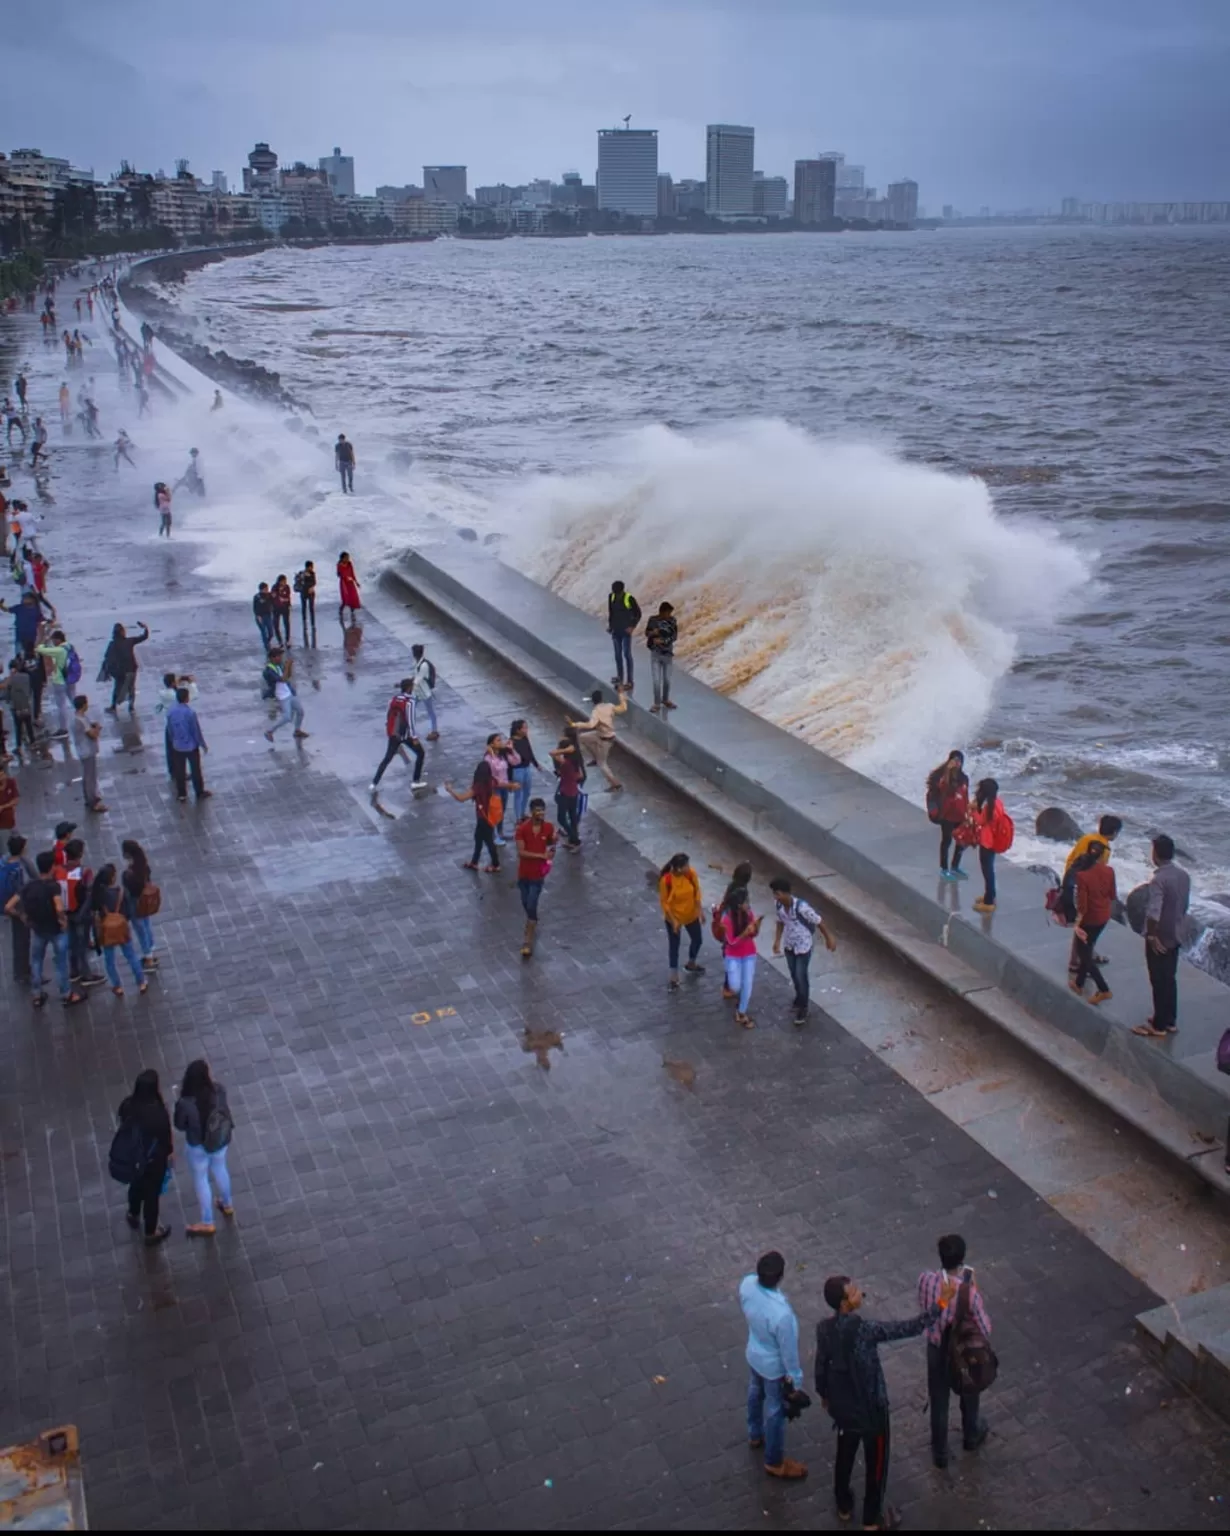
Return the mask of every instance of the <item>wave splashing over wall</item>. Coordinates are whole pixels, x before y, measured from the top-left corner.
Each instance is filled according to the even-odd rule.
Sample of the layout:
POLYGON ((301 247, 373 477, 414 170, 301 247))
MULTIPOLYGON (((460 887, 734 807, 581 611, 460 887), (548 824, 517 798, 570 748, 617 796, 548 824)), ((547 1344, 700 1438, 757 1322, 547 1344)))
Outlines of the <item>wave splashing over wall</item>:
POLYGON ((905 461, 877 445, 822 440, 779 420, 750 420, 694 437, 656 426, 630 435, 611 467, 587 474, 536 477, 515 493, 515 519, 506 557, 580 607, 600 614, 612 579, 623 579, 648 613, 665 597, 674 603, 681 633, 677 654, 687 671, 821 749, 917 800, 921 775, 952 745, 966 742, 986 714, 994 686, 1013 663, 1017 624, 1060 611, 1089 577, 1081 556, 1038 526, 1013 526, 998 515, 985 483, 905 461))

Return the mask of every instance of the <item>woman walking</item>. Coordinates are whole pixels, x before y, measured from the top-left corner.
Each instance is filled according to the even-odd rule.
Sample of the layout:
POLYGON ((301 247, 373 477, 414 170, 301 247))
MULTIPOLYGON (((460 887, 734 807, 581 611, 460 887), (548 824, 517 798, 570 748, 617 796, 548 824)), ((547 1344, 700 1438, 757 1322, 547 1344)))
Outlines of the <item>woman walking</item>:
POLYGON ((970 816, 978 835, 980 866, 984 881, 984 895, 973 903, 973 910, 986 914, 994 912, 997 898, 995 867, 996 854, 1008 851, 1013 841, 1014 828, 999 796, 998 781, 988 778, 979 782, 970 816))
POLYGON ((1073 930, 1077 948, 1077 971, 1069 983, 1073 991, 1083 996, 1085 981, 1091 976, 1096 989, 1090 1000, 1095 1006, 1110 1000, 1112 995, 1097 961, 1095 950, 1096 943, 1111 917, 1117 893, 1114 871, 1104 859, 1108 851, 1108 844, 1094 841, 1074 865, 1074 891, 1077 919, 1073 930))
POLYGON ((164 482, 157 482, 154 489, 154 503, 159 515, 158 536, 165 536, 169 539, 172 529, 172 492, 164 482))
POLYGON ((457 792, 449 781, 445 781, 445 790, 458 802, 473 801, 476 813, 474 846, 471 859, 462 864, 463 869, 475 871, 479 869, 479 856, 485 847, 489 861, 484 867, 485 872, 498 874, 500 867, 499 854, 493 829, 502 816, 502 797, 495 791, 493 775, 488 756, 484 756, 475 768, 471 787, 464 793, 457 792))
POLYGON ((233 1123, 224 1086, 212 1078, 205 1060, 194 1060, 186 1069, 174 1113, 174 1125, 185 1137, 187 1159, 193 1174, 201 1220, 185 1228, 189 1237, 214 1236, 213 1203, 210 1181, 211 1175, 217 1190, 217 1207, 226 1218, 233 1216, 231 1183, 227 1166, 227 1155, 233 1132, 233 1123))
POLYGON ((534 754, 527 723, 524 719, 516 719, 511 722, 508 758, 511 782, 514 786, 514 804, 513 815, 514 827, 519 826, 526 818, 531 795, 534 769, 542 770, 534 754))
POLYGON ((755 1022, 749 1012, 756 965, 756 939, 762 923, 751 910, 747 889, 739 886, 731 892, 725 901, 720 919, 726 975, 726 986, 730 994, 737 994, 735 1022, 745 1029, 753 1029, 755 1022))
POLYGON ((105 712, 116 714, 121 703, 127 701, 129 714, 133 715, 135 708, 135 689, 139 665, 134 648, 148 640, 150 632, 146 624, 139 620, 140 636, 129 637, 123 623, 116 623, 99 672, 99 681, 111 680, 113 685, 112 700, 105 712))
POLYGON ((658 878, 658 893, 668 935, 668 990, 675 991, 680 987, 679 962, 682 933, 686 928, 689 937, 689 954, 685 969, 692 974, 702 974, 705 968, 696 962, 702 943, 702 902, 700 881, 686 853, 677 853, 663 866, 658 878))
POLYGON ((149 863, 142 846, 133 839, 122 841, 121 852, 127 863, 121 881, 124 897, 124 910, 136 934, 145 970, 156 969, 158 965, 151 919, 160 909, 160 890, 152 881, 149 863))
POLYGON ((361 605, 359 590, 359 584, 351 558, 344 550, 339 557, 336 569, 339 585, 339 621, 345 628, 345 614, 349 609, 352 627, 356 624, 361 605))
POLYGON ((117 1117, 121 1129, 135 1128, 142 1140, 142 1162, 140 1170, 128 1187, 127 1224, 135 1230, 143 1223, 146 1247, 156 1246, 170 1236, 169 1225, 159 1225, 159 1202, 173 1154, 173 1142, 170 1118, 160 1091, 158 1073, 147 1068, 136 1077, 132 1094, 120 1104, 117 1117))
POLYGON ((149 990, 142 963, 133 942, 130 921, 124 909, 126 904, 125 893, 116 883, 116 869, 112 863, 102 866, 95 876, 90 900, 96 941, 102 949, 105 970, 115 996, 124 997, 118 969, 118 953, 122 952, 136 982, 139 994, 143 995, 149 990))
POLYGON ((964 753, 954 748, 945 761, 928 776, 926 791, 926 806, 930 820, 940 827, 941 835, 939 855, 942 878, 952 880, 969 878, 959 867, 964 847, 959 842, 953 848, 953 837, 957 828, 965 822, 969 807, 969 780, 963 769, 964 753), (949 865, 950 847, 952 851, 951 869, 949 865))
POLYGON ((565 734, 550 753, 557 779, 556 802, 560 828, 568 852, 577 852, 581 846, 579 833, 580 799, 586 775, 583 757, 574 739, 565 734))

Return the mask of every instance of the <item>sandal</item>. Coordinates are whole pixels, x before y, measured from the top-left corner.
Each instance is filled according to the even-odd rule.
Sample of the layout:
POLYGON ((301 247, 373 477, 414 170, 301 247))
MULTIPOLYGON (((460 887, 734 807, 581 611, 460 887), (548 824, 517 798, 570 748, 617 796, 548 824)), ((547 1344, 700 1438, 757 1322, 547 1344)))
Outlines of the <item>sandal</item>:
POLYGON ((73 1006, 87 1001, 86 995, 82 992, 74 991, 61 999, 62 1003, 65 1007, 73 1006))
POLYGON ((1168 1037, 1169 1031, 1156 1029, 1152 1024, 1144 1024, 1133 1027, 1131 1032, 1137 1036, 1155 1039, 1163 1039, 1168 1037))
POLYGON ((210 1236, 215 1235, 216 1229, 213 1223, 197 1223, 185 1227, 185 1233, 187 1237, 210 1236))
POLYGON ((148 992, 149 988, 148 982, 143 981, 138 988, 139 995, 144 995, 148 992))
POLYGON ((463 863, 461 867, 466 870, 474 871, 478 871, 479 865, 474 862, 467 861, 463 863))
POLYGON ((500 866, 495 864, 490 864, 484 867, 484 872, 492 874, 496 874, 500 873, 500 866))
POLYGON ((735 1022, 742 1028, 747 1029, 751 1029, 755 1027, 755 1021, 752 1016, 735 1013, 735 1022))
POLYGON ((112 988, 112 991, 115 996, 123 998, 124 994, 124 988, 116 986, 112 988))
POLYGON ((215 1201, 216 1207, 224 1217, 231 1218, 234 1216, 234 1206, 224 1203, 219 1196, 215 1201))

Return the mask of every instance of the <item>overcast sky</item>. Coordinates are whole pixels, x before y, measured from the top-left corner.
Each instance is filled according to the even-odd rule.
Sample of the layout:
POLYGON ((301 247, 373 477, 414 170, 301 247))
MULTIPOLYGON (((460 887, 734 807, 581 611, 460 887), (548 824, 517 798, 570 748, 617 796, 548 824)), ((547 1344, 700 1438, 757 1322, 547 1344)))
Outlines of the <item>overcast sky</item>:
POLYGON ((791 174, 794 159, 832 148, 865 165, 869 185, 913 175, 926 207, 1055 205, 1066 194, 1092 199, 1230 198, 1230 0, 576 0, 75 0, 42 0, 24 23, 6 28, 0 147, 36 146, 108 175, 126 158, 142 169, 168 169, 182 155, 199 175, 223 168, 234 182, 253 142, 267 139, 283 161, 315 160, 336 144, 355 156, 358 191, 421 179, 422 163, 466 163, 471 185, 595 170, 597 129, 622 119, 660 130, 660 170, 703 177, 706 122, 748 123, 756 128, 756 165, 768 174, 791 174))

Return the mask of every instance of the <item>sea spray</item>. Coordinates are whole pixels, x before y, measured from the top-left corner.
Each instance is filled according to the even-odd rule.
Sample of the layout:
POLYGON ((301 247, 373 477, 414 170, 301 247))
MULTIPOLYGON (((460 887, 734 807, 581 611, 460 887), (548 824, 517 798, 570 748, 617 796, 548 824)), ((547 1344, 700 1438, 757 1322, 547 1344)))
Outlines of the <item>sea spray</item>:
POLYGON ((1075 551, 1038 526, 1014 526, 998 515, 985 483, 907 461, 878 445, 824 440, 779 420, 745 420, 691 437, 658 425, 632 434, 612 453, 610 466, 583 474, 536 476, 510 492, 508 560, 584 609, 601 615, 611 579, 623 579, 648 611, 668 597, 680 622, 679 663, 696 676, 760 714, 916 800, 926 770, 952 745, 967 743, 987 712, 993 689, 1012 663, 1019 624, 1046 622, 1089 579, 1085 563, 1075 551))

